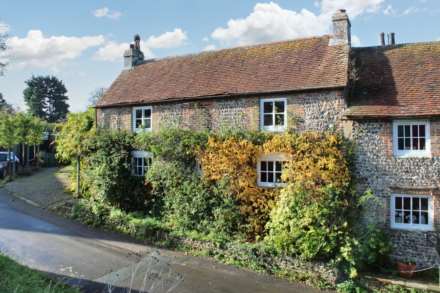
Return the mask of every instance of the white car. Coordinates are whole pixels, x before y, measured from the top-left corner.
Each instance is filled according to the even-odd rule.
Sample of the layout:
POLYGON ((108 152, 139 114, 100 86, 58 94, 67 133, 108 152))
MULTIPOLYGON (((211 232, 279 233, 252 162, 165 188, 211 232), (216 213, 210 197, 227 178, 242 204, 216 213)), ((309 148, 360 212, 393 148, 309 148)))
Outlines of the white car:
POLYGON ((16 164, 20 162, 19 158, 15 155, 16 154, 12 152, 11 151, 10 156, 8 152, 0 152, 0 178, 5 176, 6 172, 6 169, 9 161, 15 160, 16 164), (8 158, 9 156, 9 160, 8 158))

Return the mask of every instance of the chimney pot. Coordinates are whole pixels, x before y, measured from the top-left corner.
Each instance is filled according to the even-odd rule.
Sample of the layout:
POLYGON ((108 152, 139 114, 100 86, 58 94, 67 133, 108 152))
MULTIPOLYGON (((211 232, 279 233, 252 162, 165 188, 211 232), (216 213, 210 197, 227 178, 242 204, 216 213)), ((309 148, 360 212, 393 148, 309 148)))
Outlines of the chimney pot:
POLYGON ((385 34, 386 33, 382 32, 380 34, 380 44, 381 46, 385 46, 385 34))
POLYGON ((391 38, 390 42, 391 40, 391 45, 395 45, 395 33, 393 32, 391 33, 390 34, 391 38))
POLYGON ((130 44, 130 48, 124 52, 124 68, 127 69, 131 69, 138 65, 143 64, 145 60, 144 59, 144 55, 140 48, 140 36, 136 34, 134 37, 134 44, 130 44))

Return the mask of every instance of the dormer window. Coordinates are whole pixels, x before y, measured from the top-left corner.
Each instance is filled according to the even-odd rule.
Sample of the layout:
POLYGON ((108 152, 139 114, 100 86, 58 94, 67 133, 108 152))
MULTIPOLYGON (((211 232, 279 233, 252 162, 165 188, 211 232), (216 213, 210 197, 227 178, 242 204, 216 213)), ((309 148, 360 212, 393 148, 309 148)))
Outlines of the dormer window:
POLYGON ((260 104, 260 126, 261 130, 276 132, 286 131, 287 121, 287 102, 286 98, 272 98, 270 99, 261 99, 260 104))
POLYGON ((145 106, 143 107, 135 107, 134 106, 132 115, 133 119, 133 131, 137 133, 143 131, 151 131, 152 129, 152 107, 150 106, 145 106))
POLYGON ((417 120, 397 120, 393 122, 393 143, 394 153, 396 157, 430 157, 430 126, 429 121, 417 120))

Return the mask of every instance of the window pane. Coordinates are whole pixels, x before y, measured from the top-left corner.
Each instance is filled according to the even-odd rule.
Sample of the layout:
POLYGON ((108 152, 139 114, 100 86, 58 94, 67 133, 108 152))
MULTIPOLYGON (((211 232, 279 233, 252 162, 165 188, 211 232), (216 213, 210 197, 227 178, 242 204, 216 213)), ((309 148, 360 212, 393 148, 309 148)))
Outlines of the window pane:
POLYGON ((151 116, 151 109, 145 109, 144 112, 144 117, 146 118, 150 118, 151 116))
POLYGON ((268 169, 269 171, 273 171, 274 169, 274 162, 273 161, 269 161, 268 164, 268 169))
POLYGON ((402 198, 400 197, 395 197, 395 208, 398 209, 402 209, 402 198))
POLYGON ((426 198, 421 198, 421 210, 427 211, 428 209, 428 199, 426 198))
POLYGON ((404 211, 404 215, 403 222, 404 223, 408 224, 411 223, 411 216, 410 211, 404 211))
POLYGON ((399 138, 398 141, 398 149, 400 150, 404 150, 404 140, 403 138, 399 138))
POLYGON ((274 173, 272 172, 268 172, 267 175, 267 182, 274 182, 274 173))
POLYGON ((271 114, 269 115, 265 114, 264 117, 264 126, 272 126, 273 124, 273 115, 271 114))
POLYGON ((419 136, 418 132, 419 133, 418 129, 419 129, 418 125, 413 125, 412 128, 412 135, 413 137, 417 137, 419 136))
POLYGON ((261 177, 260 181, 263 182, 267 182, 267 176, 266 172, 261 172, 261 174, 260 179, 261 177))
POLYGON ((140 109, 136 110, 136 116, 135 114, 136 118, 137 119, 141 119, 142 117, 142 111, 143 110, 140 109))
POLYGON ((140 119, 136 119, 136 124, 135 122, 136 126, 134 127, 138 128, 141 128, 142 126, 142 120, 140 119))
POLYGON ((144 125, 145 123, 144 127, 148 129, 151 128, 151 119, 146 119, 144 125))
POLYGON ((417 138, 413 138, 412 140, 413 144, 412 142, 412 149, 414 150, 418 150, 419 148, 419 144, 418 146, 419 139, 417 138))
POLYGON ((419 141, 419 149, 421 150, 425 150, 426 145, 425 138, 420 138, 419 141))
POLYGON ((281 173, 277 172, 276 171, 275 176, 276 182, 279 183, 281 182, 281 173))
POLYGON ((401 223, 403 222, 402 211, 396 211, 395 214, 395 223, 401 223))
POLYGON ((276 113, 284 113, 285 109, 285 105, 284 101, 279 101, 275 102, 275 109, 276 113))
POLYGON ((261 170, 262 170, 266 171, 267 169, 267 165, 266 161, 261 161, 261 170))
POLYGON ((275 125, 281 126, 284 125, 284 114, 276 114, 275 117, 275 125))
POLYGON ((140 176, 143 175, 143 171, 141 166, 140 165, 137 169, 137 174, 135 174, 140 176))
POLYGON ((410 127, 409 125, 405 125, 404 128, 405 129, 404 132, 404 136, 406 137, 410 137, 410 127))
POLYGON ((420 204, 419 206, 420 198, 416 197, 415 197, 411 200, 413 200, 413 210, 419 210, 420 204))
POLYGON ((398 137, 403 137, 404 135, 404 130, 403 125, 399 125, 398 128, 398 137))
POLYGON ((278 172, 282 171, 282 163, 280 161, 276 161, 276 171, 280 171, 278 172))
POLYGON ((404 200, 404 209, 409 210, 411 209, 411 198, 405 197, 404 200))
POLYGON ((424 137, 426 136, 425 131, 425 125, 419 125, 419 135, 420 137, 424 137))
POLYGON ((405 138, 405 144, 404 149, 406 150, 410 150, 411 148, 411 139, 409 138, 405 138))
POLYGON ((428 213, 426 212, 421 212, 420 220, 420 224, 428 224, 428 213))
POLYGON ((413 211, 412 214, 412 223, 415 224, 419 224, 419 212, 417 211, 413 211))
POLYGON ((265 102, 263 103, 264 109, 264 113, 272 113, 273 111, 273 102, 265 102))

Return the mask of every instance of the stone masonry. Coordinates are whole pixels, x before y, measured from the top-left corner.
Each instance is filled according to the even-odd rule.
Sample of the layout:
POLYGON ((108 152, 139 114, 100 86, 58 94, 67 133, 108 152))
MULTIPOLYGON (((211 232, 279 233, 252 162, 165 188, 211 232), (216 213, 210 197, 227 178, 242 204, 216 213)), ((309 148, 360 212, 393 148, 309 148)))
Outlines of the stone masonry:
POLYGON ((440 149, 438 142, 440 138, 440 120, 431 120, 431 142, 432 158, 397 158, 393 156, 392 139, 392 121, 378 121, 364 121, 354 122, 352 137, 356 146, 356 175, 360 192, 370 188, 378 200, 372 201, 363 216, 364 221, 377 223, 388 230, 393 246, 392 258, 396 260, 411 260, 416 262, 420 268, 440 264, 439 247, 440 211, 440 195, 438 191, 440 174, 440 160, 438 156, 440 149), (432 195, 434 204, 434 231, 414 231, 395 229, 390 228, 390 207, 392 194, 432 195))
MULTIPOLYGON (((153 108, 152 121, 153 132, 163 127, 179 127, 196 130, 207 129, 216 131, 225 128, 259 130, 260 102, 260 97, 244 97, 240 98, 204 99, 199 101, 177 102, 150 104, 153 108)), ((277 96, 267 96, 263 98, 287 97, 288 121, 288 127, 300 130, 312 130, 340 129, 342 125, 342 116, 346 106, 342 90, 300 93, 277 96)), ((97 119, 99 127, 132 131, 132 107, 110 107, 108 108, 97 108, 97 119)))

